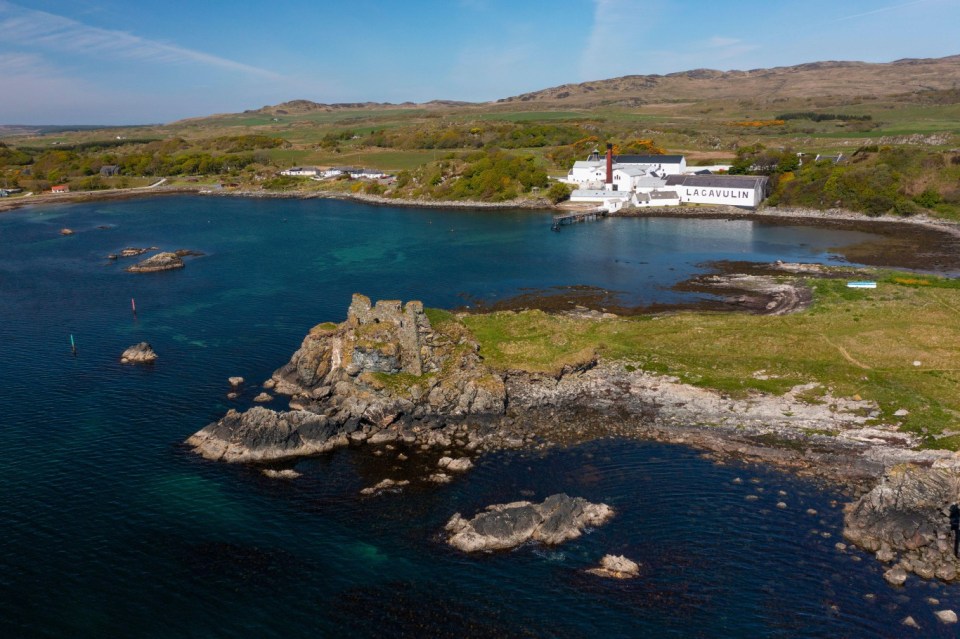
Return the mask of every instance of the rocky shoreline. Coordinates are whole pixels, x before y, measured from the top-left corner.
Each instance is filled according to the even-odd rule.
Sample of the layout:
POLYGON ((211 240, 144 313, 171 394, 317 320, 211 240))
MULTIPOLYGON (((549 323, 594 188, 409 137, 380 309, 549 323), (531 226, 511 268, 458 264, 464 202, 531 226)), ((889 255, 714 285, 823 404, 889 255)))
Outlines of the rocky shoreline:
MULTIPOLYGON (((256 407, 242 413, 233 411, 189 437, 186 444, 210 460, 247 463, 277 463, 346 446, 413 447, 443 455, 437 469, 422 482, 451 481, 450 470, 468 470, 472 458, 489 451, 569 445, 605 437, 643 438, 697 447, 716 457, 767 463, 848 486, 861 500, 847 507, 846 534, 850 541, 907 571, 948 581, 960 578, 960 567, 944 540, 953 538, 943 510, 960 499, 960 456, 945 450, 917 450, 918 440, 891 424, 878 424, 879 407, 865 400, 828 396, 813 404, 802 399, 807 386, 798 386, 781 396, 756 393, 741 399, 685 384, 675 378, 638 370, 624 362, 594 360, 553 375, 493 371, 484 364, 472 335, 454 317, 438 314, 430 318, 419 302, 379 301, 375 306, 363 295, 355 295, 343 324, 320 324, 308 333, 297 353, 264 384, 267 390, 291 397, 288 412, 256 407), (896 490, 897 499, 888 499, 890 482, 902 477, 911 490, 896 490), (936 485, 934 493, 920 488, 936 485)), ((371 492, 399 488, 396 483, 379 483, 371 492)))

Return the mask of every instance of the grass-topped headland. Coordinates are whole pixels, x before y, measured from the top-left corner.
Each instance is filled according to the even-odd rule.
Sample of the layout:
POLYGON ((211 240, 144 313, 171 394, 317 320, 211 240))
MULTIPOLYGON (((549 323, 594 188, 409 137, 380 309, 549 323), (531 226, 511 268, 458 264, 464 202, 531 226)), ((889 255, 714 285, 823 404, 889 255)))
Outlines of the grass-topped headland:
POLYGON ((497 370, 536 372, 554 375, 597 358, 620 362, 627 369, 678 377, 683 382, 740 397, 755 392, 782 394, 797 386, 812 384, 803 394, 803 400, 817 404, 827 395, 877 401, 883 423, 901 423, 900 429, 921 436, 927 447, 957 449, 960 441, 960 285, 954 279, 884 271, 875 290, 847 289, 845 279, 806 279, 815 296, 811 308, 791 315, 773 316, 695 311, 605 319, 582 319, 534 310, 460 316, 480 344, 485 364, 497 370))

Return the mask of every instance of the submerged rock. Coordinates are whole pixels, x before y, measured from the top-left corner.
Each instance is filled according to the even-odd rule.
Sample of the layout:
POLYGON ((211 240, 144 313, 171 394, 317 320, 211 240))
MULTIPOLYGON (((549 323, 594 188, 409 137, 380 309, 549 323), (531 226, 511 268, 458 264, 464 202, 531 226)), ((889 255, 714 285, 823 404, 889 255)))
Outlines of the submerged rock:
POLYGON ((480 513, 470 520, 465 519, 457 512, 446 525, 445 530, 450 533, 448 543, 461 551, 472 552, 510 549, 532 540, 549 545, 555 545, 580 536, 585 527, 601 525, 613 517, 613 510, 605 504, 593 504, 582 498, 572 498, 565 494, 559 494, 549 497, 539 505, 524 501, 489 506, 486 512, 480 513))
POLYGON ((403 487, 411 483, 407 480, 401 480, 397 481, 389 479, 385 479, 373 486, 365 488, 360 491, 362 495, 371 495, 378 494, 384 491, 403 487))
POLYGON ((156 360, 158 356, 152 348, 150 344, 146 342, 142 342, 129 347, 122 353, 120 360, 122 364, 146 363, 150 363, 156 360))
POLYGON ((587 570, 588 573, 604 577, 620 579, 628 579, 633 578, 639 575, 640 566, 635 562, 623 556, 606 555, 602 558, 600 567, 587 570))
POLYGON ((135 257, 143 254, 150 250, 157 250, 156 247, 139 248, 137 247, 129 247, 122 249, 119 253, 119 257, 135 257))
POLYGON ((184 263, 182 259, 174 253, 168 252, 160 252, 138 263, 127 268, 128 272, 138 273, 155 272, 178 269, 184 267, 184 263))
POLYGON ((260 472, 266 477, 276 479, 295 479, 301 477, 302 474, 292 469, 284 469, 280 470, 272 469, 264 469, 260 472))

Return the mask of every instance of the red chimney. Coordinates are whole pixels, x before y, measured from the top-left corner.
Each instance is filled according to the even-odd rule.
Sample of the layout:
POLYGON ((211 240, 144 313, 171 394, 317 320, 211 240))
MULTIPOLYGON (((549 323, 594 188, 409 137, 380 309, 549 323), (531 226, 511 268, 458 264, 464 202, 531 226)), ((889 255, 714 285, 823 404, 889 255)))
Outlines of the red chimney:
POLYGON ((607 143, 606 162, 606 185, 612 185, 613 179, 613 156, 612 152, 613 146, 611 143, 607 143))

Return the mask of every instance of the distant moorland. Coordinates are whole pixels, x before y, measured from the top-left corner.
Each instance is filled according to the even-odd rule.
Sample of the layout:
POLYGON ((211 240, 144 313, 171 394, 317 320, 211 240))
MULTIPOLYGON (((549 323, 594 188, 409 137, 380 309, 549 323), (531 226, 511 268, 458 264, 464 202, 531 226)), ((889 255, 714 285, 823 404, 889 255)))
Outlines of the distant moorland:
POLYGON ((733 164, 733 172, 770 174, 774 191, 768 203, 910 215, 922 212, 960 220, 960 55, 946 58, 875 64, 852 62, 820 62, 790 67, 728 72, 697 70, 660 76, 630 76, 551 88, 486 103, 459 102, 320 104, 301 99, 236 114, 223 114, 158 125, 128 127, 0 126, 0 187, 38 193, 65 182, 72 191, 140 187, 168 177, 168 184, 199 187, 216 184, 239 190, 362 192, 387 197, 424 200, 562 200, 567 191, 548 179, 565 174, 574 160, 611 141, 619 151, 684 153, 691 165, 733 164), (324 166, 345 165, 385 169, 396 179, 372 181, 339 179, 320 182, 278 175, 280 170, 296 165, 324 166), (842 163, 814 161, 818 154, 845 156, 842 163))

